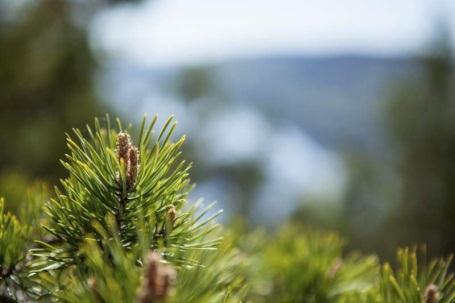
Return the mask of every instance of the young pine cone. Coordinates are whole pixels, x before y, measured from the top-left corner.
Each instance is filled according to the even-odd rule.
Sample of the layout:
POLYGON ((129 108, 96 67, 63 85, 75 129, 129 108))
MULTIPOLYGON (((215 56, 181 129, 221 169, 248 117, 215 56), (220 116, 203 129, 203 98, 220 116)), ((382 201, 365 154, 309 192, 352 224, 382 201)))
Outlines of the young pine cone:
POLYGON ((431 284, 425 289, 424 294, 424 302, 427 303, 435 303, 439 302, 440 296, 440 294, 437 286, 433 284, 431 284))
MULTIPOLYGON (((125 132, 120 132, 117 136, 117 156, 119 161, 123 161, 125 169, 126 183, 128 190, 132 189, 136 182, 139 168, 139 149, 132 144, 130 135, 125 132)), ((120 173, 118 173, 116 177, 116 181, 120 186, 120 173)))
POLYGON ((162 258, 157 252, 153 251, 147 255, 146 260, 144 267, 145 268, 144 279, 139 293, 138 300, 139 303, 150 303, 159 301, 165 299, 169 293, 172 282, 175 278, 176 273, 173 267, 169 265, 162 263, 162 258))

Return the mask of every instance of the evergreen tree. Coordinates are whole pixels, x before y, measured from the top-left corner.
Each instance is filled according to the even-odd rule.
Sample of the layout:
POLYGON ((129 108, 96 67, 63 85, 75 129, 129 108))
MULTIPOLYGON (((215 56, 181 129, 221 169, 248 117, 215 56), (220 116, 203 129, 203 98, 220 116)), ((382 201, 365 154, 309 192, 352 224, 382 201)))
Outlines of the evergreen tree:
POLYGON ((388 113, 393 137, 396 141, 398 153, 398 169, 401 179, 401 190, 398 209, 393 219, 396 226, 400 226, 401 243, 418 242, 427 243, 433 254, 450 253, 455 250, 455 240, 452 234, 455 229, 455 203, 455 167, 453 157, 455 153, 455 92, 453 88, 455 72, 450 36, 450 32, 442 29, 430 55, 419 61, 422 72, 421 76, 399 87, 391 100, 388 113))
POLYGON ((99 101, 94 88, 95 59, 89 47, 86 29, 75 24, 72 4, 66 0, 41 0, 24 4, 12 18, 5 3, 0 4, 0 12, 4 9, 3 14, 0 13, 0 100, 2 108, 0 112, 0 143, 3 148, 0 151, 0 168, 1 172, 15 170, 32 177, 62 177, 62 170, 55 166, 55 161, 64 154, 63 134, 62 130, 68 130, 72 127, 85 125, 95 114, 102 114, 105 108, 99 101))
POLYGON ((111 127, 111 120, 107 117, 83 131, 75 129, 67 141, 69 151, 62 163, 69 174, 55 190, 53 197, 49 201, 45 187, 38 184, 30 190, 29 199, 19 216, 3 211, 4 201, 0 201, 0 294, 2 302, 208 302, 308 302, 455 303, 455 281, 453 275, 448 273, 451 259, 432 261, 428 264, 419 261, 414 250, 399 250, 397 270, 386 264, 380 268, 376 257, 344 253, 342 240, 335 234, 310 231, 292 224, 275 234, 254 233, 247 235, 220 228, 214 220, 219 212, 211 213, 211 206, 201 208, 201 203, 188 204, 188 194, 191 188, 189 177, 190 165, 181 159, 181 150, 185 137, 173 141, 172 134, 176 126, 171 117, 155 134, 156 116, 148 124, 144 117, 137 136, 131 136, 132 126, 124 127, 118 119, 115 127, 111 127))

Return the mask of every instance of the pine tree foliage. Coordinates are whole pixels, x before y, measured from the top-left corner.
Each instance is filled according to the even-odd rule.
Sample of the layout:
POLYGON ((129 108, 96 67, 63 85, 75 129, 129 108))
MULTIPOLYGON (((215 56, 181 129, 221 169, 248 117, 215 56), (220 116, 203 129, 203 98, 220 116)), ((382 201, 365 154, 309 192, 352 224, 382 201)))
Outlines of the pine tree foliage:
POLYGON ((18 263, 23 257, 26 242, 31 229, 31 227, 27 225, 21 225, 18 220, 13 214, 4 212, 4 200, 0 199, 0 261, 2 265, 2 274, 9 271, 11 267, 18 263), (16 242, 12 243, 7 242, 14 237, 18 237, 16 242))
POLYGON ((106 230, 111 230, 106 220, 108 216, 114 216, 119 233, 119 239, 123 247, 130 248, 137 242, 137 231, 140 221, 150 235, 152 249, 164 248, 162 253, 178 264, 184 264, 192 261, 179 255, 178 251, 213 248, 218 239, 202 240, 203 235, 210 232, 214 227, 205 228, 212 219, 201 220, 208 208, 198 217, 194 216, 196 207, 182 212, 190 189, 188 174, 190 166, 183 160, 179 160, 180 150, 185 138, 183 137, 172 143, 170 139, 176 125, 170 117, 155 137, 153 131, 157 120, 156 116, 148 126, 143 119, 138 138, 138 147, 134 146, 127 129, 123 128, 117 119, 117 130, 111 128, 109 117, 106 117, 106 128, 102 129, 99 120, 95 120, 95 129, 87 127, 88 139, 84 138, 82 131, 74 129, 75 140, 69 136, 67 140, 70 153, 62 163, 69 173, 69 177, 61 182, 61 189, 56 188, 56 197, 50 201, 46 208, 50 223, 46 228, 53 238, 53 244, 42 243, 42 249, 35 249, 34 254, 42 258, 51 255, 39 270, 55 269, 77 263, 79 247, 87 234, 92 234, 98 242, 103 238, 93 226, 94 220, 106 230))
POLYGON ((368 291, 373 287, 377 273, 378 259, 372 256, 362 257, 357 254, 351 254, 347 256, 343 256, 344 241, 335 233, 324 233, 308 230, 289 225, 278 232, 272 240, 268 241, 262 250, 263 276, 267 277, 266 284, 270 285, 269 291, 263 294, 264 302, 315 302, 319 303, 332 302, 338 302, 344 296, 354 293, 363 293, 368 291))
POLYGON ((0 280, 2 283, 2 287, 8 287, 16 283, 20 282, 17 270, 20 262, 25 259, 25 256, 28 239, 32 229, 29 225, 20 223, 17 217, 10 213, 4 211, 4 200, 0 198, 0 262, 1 266, 0 271, 0 280))
POLYGON ((18 216, 6 211, 4 199, 0 198, 0 302, 5 302, 17 300, 19 298, 24 298, 28 295, 35 295, 35 289, 38 285, 29 279, 27 270, 30 259, 27 251, 34 245, 33 241, 43 235, 40 225, 43 221, 42 212, 41 210, 43 203, 47 198, 47 187, 40 182, 36 182, 26 190, 26 199, 22 204, 18 216))
POLYGON ((252 275, 250 258, 242 251, 235 247, 234 235, 225 230, 221 230, 222 234, 224 238, 215 251, 202 250, 192 251, 193 258, 199 261, 202 266, 195 266, 183 269, 177 272, 178 282, 175 286, 176 294, 172 302, 177 302, 226 303, 243 302, 250 291, 251 284, 254 279, 252 275))
MULTIPOLYGON (((432 260, 427 264, 425 258, 419 258, 416 249, 405 248, 399 250, 397 254, 398 268, 395 270, 387 263, 382 267, 379 291, 381 298, 379 302, 390 303, 394 302, 401 303, 414 302, 437 303, 450 303, 455 302, 455 282, 454 275, 449 273, 449 270, 452 258, 432 260)), ((423 257, 426 254, 422 253, 423 257)))
MULTIPOLYGON (((248 295, 249 302, 314 302, 323 303, 327 302, 348 303, 455 303, 455 281, 454 274, 450 273, 451 257, 427 261, 425 250, 419 253, 416 249, 404 248, 397 251, 396 267, 388 263, 380 265, 376 256, 362 256, 357 253, 343 253, 344 242, 337 234, 310 230, 294 225, 287 225, 272 237, 258 236, 262 238, 255 251, 260 269, 255 272, 255 279, 251 280, 253 284, 248 295)), ((255 255, 249 255, 250 260, 255 255)), ((252 243, 251 238, 247 241, 252 243)))
MULTIPOLYGON (((136 302, 140 303, 157 302, 181 303, 186 302, 241 302, 247 291, 244 275, 245 260, 228 240, 224 240, 216 250, 195 250, 191 252, 191 259, 198 262, 197 266, 190 265, 174 267, 172 263, 163 259, 156 251, 149 251, 145 240, 131 250, 125 250, 118 238, 103 241, 101 248, 94 239, 88 239, 82 247, 87 257, 86 269, 71 275, 64 289, 58 292, 57 296, 63 301, 72 303, 87 302, 136 302)), ((53 284, 62 282, 52 281, 53 284)))
MULTIPOLYGON (((50 241, 39 241, 40 247, 31 250, 35 259, 31 267, 31 275, 51 282, 43 286, 43 294, 66 293, 61 299, 70 302, 82 300, 76 295, 68 298, 65 289, 81 289, 70 285, 81 276, 88 280, 85 273, 112 275, 110 279, 96 279, 100 289, 118 289, 122 295, 109 291, 100 291, 99 296, 106 296, 101 302, 111 302, 111 296, 130 301, 138 286, 129 288, 127 293, 123 293, 123 280, 131 275, 141 276, 140 271, 130 269, 142 264, 147 252, 154 251, 166 262, 177 268, 199 268, 212 257, 203 255, 201 251, 214 250, 222 238, 210 235, 217 226, 212 221, 219 213, 208 215, 213 204, 202 210, 200 202, 191 207, 187 205, 188 194, 191 188, 188 176, 190 165, 180 158, 184 136, 173 143, 171 137, 176 125, 170 117, 158 133, 154 134, 154 127, 157 121, 156 117, 147 125, 145 117, 140 128, 136 147, 130 135, 131 127, 124 128, 118 119, 116 130, 111 127, 109 117, 105 117, 106 126, 102 128, 99 119, 95 120, 95 129, 87 127, 88 140, 77 128, 73 132, 75 139, 69 136, 67 140, 70 153, 62 163, 69 173, 69 177, 61 181, 61 187, 55 189, 55 197, 45 206, 49 223, 45 228, 50 236, 50 241), (74 271, 79 272, 75 278, 71 276, 74 271)), ((193 297, 196 290, 193 284, 188 290, 193 297)), ((138 278, 129 280, 134 285, 138 278)), ((184 287, 179 293, 186 293, 184 287)))
MULTIPOLYGON (((140 282, 141 274, 141 270, 137 263, 139 255, 136 249, 126 251, 123 248, 118 237, 102 239, 101 245, 93 238, 88 237, 82 244, 79 252, 85 256, 84 265, 84 269, 77 267, 66 277, 55 277, 54 280, 50 279, 50 285, 62 285, 61 289, 53 293, 60 300, 64 302, 135 302, 137 296, 136 291, 140 282)), ((104 233, 101 228, 100 233, 104 233)))
POLYGON ((365 256, 344 252, 344 241, 337 234, 307 230, 294 224, 285 226, 275 234, 249 233, 234 229, 222 229, 213 221, 218 213, 211 210, 213 204, 203 209, 201 202, 188 204, 188 194, 191 189, 189 174, 190 165, 180 158, 184 137, 173 140, 172 135, 176 125, 170 117, 155 134, 157 117, 148 122, 145 117, 135 137, 131 126, 124 128, 119 120, 113 128, 108 116, 102 122, 96 118, 94 126, 83 131, 75 129, 67 141, 69 153, 62 163, 69 173, 49 200, 46 188, 40 183, 31 189, 18 217, 4 211, 4 201, 0 200, 0 302, 66 302, 71 303, 98 302, 153 303, 157 302, 176 303, 190 302, 215 303, 253 302, 360 303, 455 303, 455 280, 450 271, 451 259, 432 260, 428 263, 412 249, 399 250, 396 268, 386 263, 381 266, 375 256, 365 256))

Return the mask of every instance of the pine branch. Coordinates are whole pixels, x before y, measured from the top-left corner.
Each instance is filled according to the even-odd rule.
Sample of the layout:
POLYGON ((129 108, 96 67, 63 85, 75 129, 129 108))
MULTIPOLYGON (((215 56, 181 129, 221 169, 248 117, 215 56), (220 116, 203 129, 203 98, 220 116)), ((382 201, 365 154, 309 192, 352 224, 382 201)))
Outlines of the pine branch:
POLYGON ((422 250, 420 259, 416 249, 404 248, 406 249, 399 249, 397 254, 398 268, 395 270, 387 263, 382 267, 379 291, 383 300, 379 302, 390 303, 420 302, 431 303, 451 303, 455 302, 455 281, 454 274, 449 272, 452 256, 445 259, 435 259, 427 263, 425 249, 422 250))
POLYGON ((20 214, 20 220, 14 215, 4 211, 4 200, 0 198, 0 294, 2 302, 16 302, 19 293, 22 297, 29 294, 34 295, 33 287, 37 285, 29 279, 27 263, 28 259, 27 253, 27 249, 32 246, 32 237, 39 235, 40 206, 42 202, 35 199, 36 197, 41 198, 45 195, 45 188, 40 184, 36 184, 27 190, 28 200, 24 201, 24 205, 21 209, 20 214))
MULTIPOLYGON (((62 163, 69 173, 69 177, 61 181, 61 188, 55 188, 56 195, 45 207, 50 222, 45 227, 51 237, 52 241, 39 241, 40 246, 33 249, 33 274, 38 277, 45 273, 53 275, 70 267, 83 268, 88 267, 89 256, 84 248, 88 238, 109 258, 114 258, 113 253, 105 243, 117 238, 123 250, 132 252, 139 248, 141 252, 152 250, 159 251, 165 260, 177 267, 197 265, 200 261, 193 258, 192 251, 215 249, 221 238, 208 236, 218 227, 212 221, 220 212, 207 219, 206 214, 213 205, 201 210, 200 202, 190 207, 186 205, 188 201, 188 193, 191 188, 188 173, 190 165, 180 158, 184 136, 173 143, 171 137, 176 125, 172 118, 167 120, 157 136, 153 132, 157 119, 153 118, 151 123, 147 125, 145 117, 141 125, 136 147, 132 138, 119 121, 115 130, 111 128, 109 117, 106 117, 104 129, 96 118, 94 130, 87 125, 87 138, 77 129, 73 130, 74 139, 69 136, 67 140, 70 153, 62 163), (148 243, 146 248, 139 243, 148 243)), ((66 282, 55 282, 65 287, 66 282)), ((136 254, 136 259, 142 258, 136 254)))

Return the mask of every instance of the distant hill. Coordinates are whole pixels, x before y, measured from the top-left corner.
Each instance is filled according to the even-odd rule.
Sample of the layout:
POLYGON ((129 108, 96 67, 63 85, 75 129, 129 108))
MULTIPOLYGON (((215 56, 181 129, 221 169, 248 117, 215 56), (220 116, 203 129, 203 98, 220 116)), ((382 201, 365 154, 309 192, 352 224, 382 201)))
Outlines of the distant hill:
POLYGON ((415 60, 403 58, 377 58, 353 56, 344 56, 340 57, 316 58, 276 58, 240 61, 222 64, 219 69, 222 80, 226 89, 237 102, 247 102, 252 104, 277 119, 289 119, 301 126, 321 144, 330 148, 343 149, 347 146, 373 152, 381 148, 384 138, 382 123, 384 103, 390 94, 392 88, 398 81, 418 75, 418 65, 415 60))
MULTIPOLYGON (((381 124, 383 120, 383 106, 396 82, 419 75, 419 66, 417 61, 409 58, 395 58, 353 56, 313 57, 282 57, 236 60, 210 66, 223 89, 234 102, 247 103, 261 111, 277 122, 288 120, 297 124, 324 146, 330 149, 343 150, 347 148, 381 154, 385 140, 384 129, 381 124)), ((117 99, 122 95, 119 83, 132 83, 136 98, 140 98, 142 88, 143 93, 165 93, 169 83, 178 73, 178 69, 164 69, 159 70, 139 68, 128 66, 115 66, 108 70, 109 76, 106 83, 109 87, 109 93, 115 95, 117 99)))

